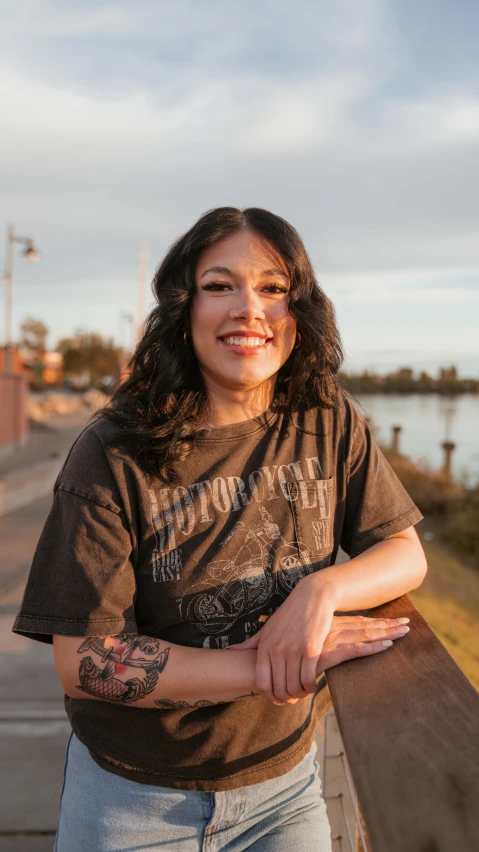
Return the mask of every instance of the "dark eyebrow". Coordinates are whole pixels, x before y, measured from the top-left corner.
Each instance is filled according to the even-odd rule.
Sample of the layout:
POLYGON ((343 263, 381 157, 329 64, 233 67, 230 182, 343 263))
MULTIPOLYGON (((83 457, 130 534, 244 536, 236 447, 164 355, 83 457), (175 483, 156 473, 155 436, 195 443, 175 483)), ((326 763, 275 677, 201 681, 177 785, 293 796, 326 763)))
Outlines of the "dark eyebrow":
MULTIPOLYGON (((227 267, 223 266, 212 266, 203 272, 200 277, 201 278, 210 273, 215 273, 227 275, 234 277, 234 273, 227 267)), ((262 274, 268 276, 277 276, 279 275, 285 278, 289 281, 289 275, 279 268, 270 268, 272 269, 263 270, 262 274)))
POLYGON ((279 268, 272 268, 267 270, 263 270, 263 275, 264 275, 278 276, 279 275, 285 278, 289 281, 289 275, 285 272, 279 268))
POLYGON ((230 269, 224 266, 212 266, 206 270, 201 274, 200 278, 204 277, 207 273, 216 273, 228 275, 232 276, 233 274, 230 269))

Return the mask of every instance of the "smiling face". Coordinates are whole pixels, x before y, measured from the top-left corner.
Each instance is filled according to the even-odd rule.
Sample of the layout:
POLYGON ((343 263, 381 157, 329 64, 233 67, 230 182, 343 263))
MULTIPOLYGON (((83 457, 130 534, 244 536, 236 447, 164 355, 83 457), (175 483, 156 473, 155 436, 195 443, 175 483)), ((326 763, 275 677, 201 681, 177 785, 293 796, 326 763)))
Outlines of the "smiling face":
POLYGON ((294 346, 296 335, 296 323, 289 311, 290 280, 284 260, 268 241, 255 232, 245 230, 223 239, 202 252, 197 265, 195 291, 191 312, 192 343, 210 396, 214 389, 235 392, 255 391, 265 386, 272 390, 279 370, 288 358, 294 346))

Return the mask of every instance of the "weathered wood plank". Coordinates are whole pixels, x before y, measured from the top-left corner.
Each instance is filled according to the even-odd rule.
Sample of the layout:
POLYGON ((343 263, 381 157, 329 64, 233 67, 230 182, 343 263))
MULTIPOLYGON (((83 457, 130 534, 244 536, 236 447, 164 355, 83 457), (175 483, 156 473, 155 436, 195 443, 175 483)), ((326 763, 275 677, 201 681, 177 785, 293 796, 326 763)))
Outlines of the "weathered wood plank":
POLYGON ((333 852, 335 852, 342 847, 356 852, 357 821, 359 817, 357 810, 357 798, 355 790, 350 788, 346 776, 346 760, 342 741, 334 712, 330 712, 321 721, 318 732, 318 759, 321 777, 323 797, 326 803, 327 813, 330 826, 333 852))
POLYGON ((406 615, 410 618, 411 632, 380 655, 347 662, 329 670, 326 676, 373 852, 479 852, 479 696, 406 595, 399 599, 370 611, 373 616, 397 617, 406 615))

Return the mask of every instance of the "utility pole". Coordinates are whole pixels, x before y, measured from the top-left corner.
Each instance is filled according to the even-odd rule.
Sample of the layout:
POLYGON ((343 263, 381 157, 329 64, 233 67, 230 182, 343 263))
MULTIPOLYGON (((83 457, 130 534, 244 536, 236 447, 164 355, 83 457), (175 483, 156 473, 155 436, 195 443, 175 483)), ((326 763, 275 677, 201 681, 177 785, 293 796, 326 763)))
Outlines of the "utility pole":
POLYGON ((134 318, 132 314, 124 311, 120 311, 119 316, 119 348, 118 352, 119 358, 118 364, 120 379, 122 375, 131 354, 131 330, 133 327, 133 320, 134 318))
POLYGON ((452 478, 452 455, 457 445, 451 440, 452 428, 452 424, 455 413, 455 407, 447 407, 444 412, 445 416, 445 440, 441 444, 444 454, 443 470, 447 478, 452 478))
POLYGON ((403 428, 399 425, 392 425, 392 440, 391 449, 397 456, 400 452, 400 435, 403 428))
POLYGON ((23 257, 30 262, 36 262, 39 258, 39 254, 34 245, 32 238, 28 238, 16 236, 12 225, 8 225, 6 235, 6 262, 5 273, 0 276, 0 280, 5 281, 5 373, 13 373, 13 360, 12 341, 13 333, 12 329, 13 319, 13 279, 14 257, 14 244, 19 243, 25 247, 22 253, 23 257))
POLYGON ((146 316, 146 289, 148 274, 148 250, 146 244, 142 244, 141 243, 139 253, 138 295, 137 335, 137 343, 142 335, 143 326, 146 316))

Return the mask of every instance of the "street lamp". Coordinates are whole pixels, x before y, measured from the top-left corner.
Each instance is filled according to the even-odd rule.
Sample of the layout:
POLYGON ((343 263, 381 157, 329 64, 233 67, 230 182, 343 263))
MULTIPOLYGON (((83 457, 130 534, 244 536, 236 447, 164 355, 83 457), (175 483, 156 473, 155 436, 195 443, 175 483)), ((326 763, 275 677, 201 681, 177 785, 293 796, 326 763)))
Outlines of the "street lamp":
POLYGON ((118 351, 118 367, 120 376, 120 380, 128 359, 128 354, 131 348, 130 344, 131 330, 134 318, 132 314, 124 311, 120 311, 119 316, 119 341, 120 345, 118 351))
POLYGON ((5 273, 0 276, 0 280, 5 281, 5 369, 7 373, 13 372, 12 341, 13 276, 14 254, 14 244, 17 243, 25 247, 21 255, 28 261, 32 263, 37 262, 41 256, 36 248, 32 238, 20 237, 15 234, 13 226, 9 225, 7 228, 6 247, 6 266, 5 273))
POLYGON ((123 349, 123 341, 125 345, 124 346, 125 352, 129 352, 131 348, 131 331, 134 319, 133 314, 123 311, 120 314, 120 344, 123 349), (123 334, 122 326, 124 322, 125 333, 123 334))

